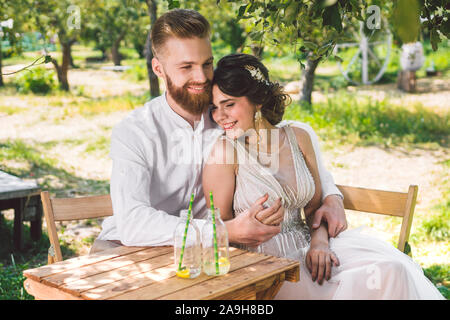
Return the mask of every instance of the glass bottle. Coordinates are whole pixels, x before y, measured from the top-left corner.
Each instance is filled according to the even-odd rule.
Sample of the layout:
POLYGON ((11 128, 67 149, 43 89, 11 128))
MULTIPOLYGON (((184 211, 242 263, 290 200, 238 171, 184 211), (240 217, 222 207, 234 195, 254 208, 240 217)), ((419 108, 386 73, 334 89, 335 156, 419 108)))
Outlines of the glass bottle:
POLYGON ((176 276, 183 278, 195 278, 201 274, 202 255, 200 232, 192 218, 192 212, 188 220, 188 210, 181 210, 180 215, 180 221, 177 225, 174 232, 173 242, 174 248, 174 257, 176 276))
POLYGON ((228 233, 226 227, 220 216, 220 212, 219 208, 215 208, 215 221, 213 222, 212 210, 208 208, 207 220, 202 229, 202 249, 203 271, 208 275, 222 275, 228 273, 230 267, 228 233), (215 233, 217 241, 215 246, 214 239, 214 224, 215 222, 215 233))

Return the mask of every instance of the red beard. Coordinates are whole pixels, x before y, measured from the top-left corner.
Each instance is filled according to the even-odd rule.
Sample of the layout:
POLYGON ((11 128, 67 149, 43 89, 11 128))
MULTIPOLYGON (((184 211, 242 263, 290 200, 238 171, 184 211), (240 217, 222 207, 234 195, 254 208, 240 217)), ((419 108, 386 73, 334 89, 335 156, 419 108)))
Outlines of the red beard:
POLYGON ((167 89, 170 95, 180 107, 192 114, 199 115, 206 111, 211 102, 212 96, 211 80, 207 80, 206 82, 201 84, 194 82, 189 82, 183 85, 183 87, 178 87, 174 85, 170 78, 166 74, 167 82, 167 89), (194 94, 190 93, 187 88, 195 85, 199 85, 201 86, 206 85, 204 93, 194 94))

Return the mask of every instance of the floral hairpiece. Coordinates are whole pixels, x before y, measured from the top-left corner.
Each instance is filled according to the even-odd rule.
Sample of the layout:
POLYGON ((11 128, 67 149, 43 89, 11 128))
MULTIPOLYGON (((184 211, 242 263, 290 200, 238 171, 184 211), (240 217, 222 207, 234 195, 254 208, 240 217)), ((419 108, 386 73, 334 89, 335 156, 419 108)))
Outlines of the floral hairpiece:
POLYGON ((267 85, 269 85, 269 83, 262 73, 259 68, 249 65, 245 65, 244 68, 251 74, 252 78, 260 82, 264 82, 267 85))

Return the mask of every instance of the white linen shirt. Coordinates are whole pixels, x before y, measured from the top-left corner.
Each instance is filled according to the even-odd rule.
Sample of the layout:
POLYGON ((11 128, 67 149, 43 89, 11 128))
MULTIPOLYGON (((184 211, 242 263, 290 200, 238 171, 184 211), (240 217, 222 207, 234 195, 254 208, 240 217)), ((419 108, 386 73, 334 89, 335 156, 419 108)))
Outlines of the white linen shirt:
MULTIPOLYGON (((224 131, 210 119, 208 111, 203 114, 199 123, 194 124, 194 128, 168 105, 165 94, 148 101, 144 106, 133 111, 112 130, 110 155, 113 160, 110 189, 114 214, 103 221, 99 240, 119 240, 126 246, 153 246, 173 244, 173 233, 180 220, 180 211, 188 208, 191 193, 195 194, 192 212, 195 223, 200 230, 206 221, 207 208, 202 185, 202 170, 213 144, 224 131)), ((311 127, 298 121, 290 124, 306 129, 310 135, 316 155, 324 196, 331 194, 341 194, 334 184, 332 176, 323 166, 320 160, 320 151, 317 137, 311 127)))

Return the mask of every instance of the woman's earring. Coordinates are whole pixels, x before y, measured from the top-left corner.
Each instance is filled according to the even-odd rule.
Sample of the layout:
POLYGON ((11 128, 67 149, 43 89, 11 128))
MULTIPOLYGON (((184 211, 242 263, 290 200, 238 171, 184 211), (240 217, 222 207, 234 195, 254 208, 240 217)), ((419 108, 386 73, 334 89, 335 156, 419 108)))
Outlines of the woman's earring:
POLYGON ((256 132, 257 136, 257 151, 259 154, 259 149, 260 135, 259 131, 261 126, 262 117, 261 110, 257 110, 254 117, 255 127, 256 132))

